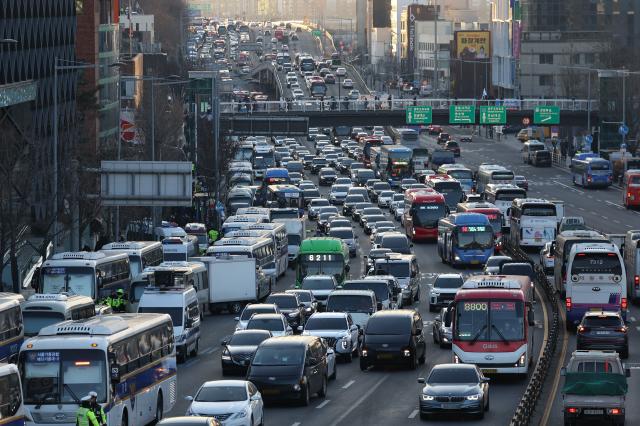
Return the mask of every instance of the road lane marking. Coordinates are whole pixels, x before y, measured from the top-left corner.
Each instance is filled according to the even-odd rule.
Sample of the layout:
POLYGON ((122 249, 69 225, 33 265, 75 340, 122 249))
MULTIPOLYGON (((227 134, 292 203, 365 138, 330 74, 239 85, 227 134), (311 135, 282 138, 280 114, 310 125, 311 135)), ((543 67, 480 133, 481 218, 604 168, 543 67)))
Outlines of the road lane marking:
POLYGON ((415 418, 417 415, 419 411, 419 410, 416 409, 414 410, 409 414, 408 418, 411 419, 415 418))
POLYGON ((351 414, 354 410, 371 396, 377 389, 381 385, 386 381, 390 374, 386 374, 372 386, 370 387, 368 391, 364 394, 352 405, 339 417, 331 423, 331 426, 336 426, 351 414))
POLYGON ((625 209, 623 208, 625 207, 618 204, 605 200, 605 204, 606 203, 610 205, 614 206, 621 209, 625 209))
POLYGON ((292 426, 300 426, 301 424, 300 422, 296 422, 291 425, 292 426))
POLYGON ((342 385, 342 389, 347 389, 355 383, 355 380, 351 380, 348 382, 343 386, 342 385))
POLYGON ((575 192, 577 192, 581 194, 584 194, 584 192, 575 188, 564 184, 557 181, 553 181, 557 184, 575 192))
POLYGON ((327 399, 328 400, 325 400, 317 406, 316 405, 316 409, 320 409, 326 406, 331 400, 327 399))
MULTIPOLYGON (((565 329, 563 334, 562 345, 559 360, 557 364, 552 387, 546 402, 544 412, 540 424, 547 425, 554 403, 555 396, 557 392, 561 375, 560 370, 563 366, 567 350, 569 338, 568 333, 565 329)), ((545 321, 545 338, 543 341, 543 345, 541 348, 541 353, 544 347, 544 343, 548 337, 548 326, 547 328, 548 321, 545 321)), ((564 309, 559 309, 560 316, 566 323, 566 313, 564 309)), ((545 319, 547 319, 547 313, 545 304, 541 303, 545 319)))

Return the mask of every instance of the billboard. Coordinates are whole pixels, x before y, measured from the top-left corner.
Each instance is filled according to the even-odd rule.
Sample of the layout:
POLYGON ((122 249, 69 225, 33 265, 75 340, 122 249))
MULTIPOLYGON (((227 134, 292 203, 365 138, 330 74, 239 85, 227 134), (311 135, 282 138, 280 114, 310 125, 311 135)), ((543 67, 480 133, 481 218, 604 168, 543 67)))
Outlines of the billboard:
POLYGON ((416 21, 421 21, 434 20, 436 15, 434 6, 419 5, 417 4, 412 4, 407 6, 407 18, 408 48, 407 59, 408 57, 408 73, 412 74, 414 71, 414 66, 416 55, 416 45, 417 41, 416 32, 416 21))
POLYGON ((471 61, 478 60, 484 60, 491 57, 491 40, 490 31, 455 31, 455 57, 459 59, 471 61))
POLYGON ((391 28, 391 0, 372 0, 372 10, 373 24, 372 24, 374 28, 391 28))

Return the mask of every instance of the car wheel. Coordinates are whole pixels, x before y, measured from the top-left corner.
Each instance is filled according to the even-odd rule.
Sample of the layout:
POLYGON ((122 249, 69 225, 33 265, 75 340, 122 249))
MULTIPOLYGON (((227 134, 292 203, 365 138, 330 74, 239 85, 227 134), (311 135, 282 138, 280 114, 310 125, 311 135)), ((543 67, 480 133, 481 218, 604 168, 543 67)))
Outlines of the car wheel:
POLYGON ((351 350, 349 353, 344 355, 344 359, 346 361, 344 362, 351 363, 353 358, 353 353, 351 350))
POLYGON ((305 386, 303 393, 302 393, 300 402, 302 406, 308 406, 310 402, 310 396, 308 382, 305 386))
POLYGON ((426 344, 422 355, 418 360, 419 364, 424 365, 426 361, 426 344))
POLYGON ((419 285, 413 298, 414 303, 416 301, 419 301, 420 297, 420 288, 419 285))
POLYGON ((487 394, 487 399, 486 404, 484 410, 488 412, 490 408, 490 400, 488 395, 487 394))
POLYGON ((479 414, 478 412, 477 418, 480 420, 482 420, 483 419, 485 414, 484 410, 481 410, 479 414))
POLYGON ((190 356, 195 357, 198 355, 199 349, 199 339, 197 339, 195 345, 193 349, 190 353, 190 356))
POLYGON ((337 377, 337 364, 334 364, 334 369, 332 374, 329 378, 330 380, 335 381, 337 377))
POLYGON ((363 371, 367 370, 368 368, 367 362, 361 357, 360 360, 360 370, 363 371))
POLYGON ((318 392, 318 396, 322 398, 325 398, 327 394, 327 376, 323 377, 322 387, 321 388, 318 392))
POLYGON ((410 362, 409 367, 411 370, 416 370, 418 367, 418 361, 417 354, 413 354, 410 358, 410 362))
POLYGON ((620 358, 625 359, 627 359, 629 355, 629 351, 628 346, 624 348, 623 351, 620 352, 620 358))
POLYGON ((430 302, 429 305, 429 312, 435 312, 435 308, 430 302))
POLYGON ((424 413, 420 412, 420 419, 423 420, 429 420, 430 417, 429 416, 427 413, 424 413))

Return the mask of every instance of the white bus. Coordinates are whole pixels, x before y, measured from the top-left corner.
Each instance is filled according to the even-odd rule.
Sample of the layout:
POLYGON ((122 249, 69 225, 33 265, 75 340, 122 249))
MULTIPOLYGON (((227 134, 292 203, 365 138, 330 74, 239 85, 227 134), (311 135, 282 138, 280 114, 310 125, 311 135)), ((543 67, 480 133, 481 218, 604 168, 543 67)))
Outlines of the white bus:
POLYGON ((513 246, 530 247, 540 247, 545 245, 545 243, 554 241, 556 237, 557 224, 556 205, 549 201, 541 199, 526 198, 524 199, 515 199, 507 213, 510 217, 510 232, 509 237, 513 246))
POLYGON ((69 295, 63 294, 33 294, 22 307, 24 326, 24 332, 25 336, 29 337, 37 335, 42 328, 67 320, 77 320, 89 318, 96 316, 96 308, 95 303, 91 297, 79 295, 69 295))
POLYGON ((187 236, 186 232, 183 228, 172 222, 162 221, 160 226, 157 226, 154 231, 154 234, 157 241, 161 241, 169 237, 176 237, 183 238, 187 236))
POLYGON ((229 255, 245 255, 248 257, 256 259, 256 267, 261 269, 265 274, 271 278, 271 285, 274 286, 277 278, 276 271, 275 254, 271 240, 266 238, 222 238, 215 243, 214 246, 209 247, 207 255, 217 257, 225 257, 229 255))
POLYGON ((17 356, 20 346, 24 339, 23 317, 21 308, 25 301, 24 296, 14 293, 0 293, 0 362, 8 362, 13 363, 17 360, 17 356))
POLYGON ((7 426, 21 426, 25 424, 24 409, 21 384, 18 368, 13 364, 0 364, 0 425, 7 426))
POLYGON ((277 276, 279 277, 285 274, 288 268, 289 262, 287 229, 285 224, 281 223, 258 223, 249 225, 242 228, 244 230, 266 230, 270 232, 272 237, 275 241, 275 257, 277 272, 277 276))
POLYGON ((66 252, 56 254, 44 262, 40 270, 40 276, 38 293, 51 294, 63 293, 89 296, 95 301, 101 300, 117 290, 122 289, 128 293, 131 280, 131 273, 129 256, 124 253, 87 252, 66 252))
POLYGON ((567 264, 566 296, 565 301, 567 329, 571 329, 580 323, 585 312, 593 310, 598 310, 620 312, 626 320, 628 306, 626 277, 624 263, 617 246, 609 242, 603 243, 582 243, 574 244, 570 252, 567 264))
POLYGON ((162 244, 157 241, 130 241, 126 242, 115 242, 104 245, 99 251, 110 254, 113 253, 125 253, 129 256, 132 279, 136 277, 147 267, 159 265, 163 260, 163 255, 162 244))
POLYGON ((268 222, 268 217, 260 215, 254 214, 252 215, 239 215, 229 216, 225 221, 222 226, 220 230, 223 235, 231 231, 240 229, 249 224, 258 223, 268 222))
POLYGON ((198 252, 197 237, 189 236, 185 238, 171 237, 163 239, 162 243, 163 255, 163 261, 187 261, 191 257, 196 256, 200 253, 198 252))
POLYGON ((628 294, 634 301, 638 301, 640 298, 640 230, 629 230, 625 236, 624 253, 625 266, 627 277, 628 294))
POLYGON ((513 172, 500 165, 482 165, 479 166, 476 178, 476 192, 482 194, 485 190, 486 185, 491 184, 513 184, 515 176, 513 172))
POLYGON ((63 426, 75 426, 80 399, 91 391, 97 392, 97 401, 103 408, 107 416, 107 426, 143 425, 160 419, 174 407, 177 395, 177 373, 172 318, 166 314, 119 314, 103 316, 77 321, 67 321, 44 328, 40 333, 23 344, 20 350, 21 375, 26 416, 37 421, 28 421, 26 425, 53 424, 63 426))
POLYGON ((517 198, 527 198, 527 191, 513 184, 486 184, 484 191, 484 196, 485 200, 497 206, 501 211, 503 219, 503 226, 509 226, 510 217, 509 217, 508 213, 513 201, 517 198))
POLYGON ((241 216, 245 216, 250 215, 248 216, 257 215, 267 219, 265 221, 271 221, 272 215, 271 209, 264 207, 259 207, 254 206, 250 207, 242 207, 237 209, 236 215, 241 216))
POLYGON ((201 312, 209 308, 209 281, 207 267, 201 262, 196 262, 192 261, 186 262, 164 262, 157 266, 146 268, 140 276, 132 282, 128 310, 130 312, 137 312, 137 307, 146 287, 156 287, 156 272, 161 271, 173 271, 175 283, 176 287, 183 287, 189 284, 195 288, 201 312))

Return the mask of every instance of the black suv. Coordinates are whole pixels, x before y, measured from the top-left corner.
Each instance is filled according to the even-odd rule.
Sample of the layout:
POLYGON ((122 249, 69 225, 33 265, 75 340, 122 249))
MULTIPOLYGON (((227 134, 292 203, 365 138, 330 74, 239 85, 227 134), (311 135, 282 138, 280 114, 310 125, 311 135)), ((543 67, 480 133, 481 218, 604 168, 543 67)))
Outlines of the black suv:
POLYGON ((592 311, 586 313, 577 329, 577 350, 616 350, 619 354, 621 358, 627 358, 629 353, 628 338, 628 328, 619 312, 599 311, 601 312, 592 311))
POLYGON ((266 299, 265 303, 269 304, 273 304, 277 306, 282 314, 284 314, 293 330, 296 330, 298 326, 304 326, 304 312, 305 306, 296 293, 282 293, 273 293, 266 299))
POLYGON ((405 309, 385 310, 374 313, 369 319, 365 328, 361 348, 360 367, 363 371, 372 366, 394 364, 406 365, 412 369, 416 369, 419 364, 424 364, 426 359, 426 344, 423 332, 423 321, 421 316, 417 311, 405 309))
POLYGON ((310 395, 316 393, 321 397, 326 397, 328 374, 327 345, 322 338, 311 336, 286 336, 269 338, 260 344, 252 360, 248 370, 246 380, 250 381, 259 389, 264 400, 296 400, 306 407, 309 403, 310 395))

